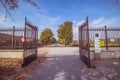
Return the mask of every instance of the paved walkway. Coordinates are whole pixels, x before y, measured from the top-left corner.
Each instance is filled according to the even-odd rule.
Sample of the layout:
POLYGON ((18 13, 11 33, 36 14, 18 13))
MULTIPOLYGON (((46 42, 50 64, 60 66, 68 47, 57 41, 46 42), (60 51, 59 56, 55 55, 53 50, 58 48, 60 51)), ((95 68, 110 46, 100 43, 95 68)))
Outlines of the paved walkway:
POLYGON ((82 67, 80 63, 81 63, 79 59, 78 53, 78 49, 74 48, 51 48, 49 51, 48 55, 46 56, 48 57, 43 63, 39 64, 38 68, 34 71, 30 79, 27 80, 80 80, 80 75, 82 75, 81 72, 81 67, 82 67))
MULTIPOLYGON (((33 72, 31 75, 32 76, 28 79, 26 80, 114 80, 114 77, 118 76, 117 77, 116 79, 115 77, 115 80, 120 80, 119 75, 119 74, 115 72, 115 75, 114 73, 115 69, 113 72, 113 75, 111 72, 109 76, 109 70, 107 75, 104 75, 104 72, 102 73, 101 71, 105 71, 105 69, 107 68, 101 66, 97 68, 99 70, 94 69, 90 69, 85 66, 81 61, 82 60, 79 60, 78 48, 61 48, 57 47, 59 48, 47 48, 49 49, 45 48, 50 52, 47 54, 47 58, 43 63, 39 64, 38 65, 38 66, 33 72), (104 70, 101 70, 100 72, 101 67, 102 69, 104 68, 104 70)), ((96 64, 98 64, 97 61, 96 64)), ((109 69, 110 71, 110 68, 109 69)))

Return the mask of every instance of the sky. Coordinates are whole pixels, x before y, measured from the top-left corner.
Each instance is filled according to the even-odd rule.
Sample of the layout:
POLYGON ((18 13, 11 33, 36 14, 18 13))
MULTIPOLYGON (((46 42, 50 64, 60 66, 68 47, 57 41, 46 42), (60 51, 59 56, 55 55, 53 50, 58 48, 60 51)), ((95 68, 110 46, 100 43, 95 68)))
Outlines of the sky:
POLYGON ((6 28, 15 26, 19 28, 24 28, 24 24, 25 18, 26 16, 29 21, 37 26, 38 26, 38 32, 39 36, 42 30, 43 31, 45 28, 49 28, 53 31, 54 35, 54 36, 57 40, 57 31, 59 27, 59 25, 63 24, 65 21, 69 21, 73 22, 73 39, 76 40, 78 39, 78 26, 79 26, 85 21, 86 17, 87 16, 88 16, 89 22, 89 26, 92 27, 101 27, 106 25, 109 27, 120 27, 120 0, 32 0, 41 8, 39 9, 38 9, 31 5, 23 1, 19 0, 18 8, 13 11, 11 11, 12 16, 12 20, 8 15, 8 17, 5 22, 5 13, 6 13, 1 4, 0 7, 0 28, 6 28))

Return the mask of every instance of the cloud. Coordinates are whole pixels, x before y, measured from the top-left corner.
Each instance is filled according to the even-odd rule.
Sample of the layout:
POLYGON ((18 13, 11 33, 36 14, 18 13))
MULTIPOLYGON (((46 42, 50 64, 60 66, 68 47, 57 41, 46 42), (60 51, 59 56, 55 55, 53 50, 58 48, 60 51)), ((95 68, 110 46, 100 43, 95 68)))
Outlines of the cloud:
POLYGON ((80 26, 84 21, 85 23, 85 20, 82 20, 76 23, 78 24, 75 26, 80 26))
POLYGON ((73 21, 73 35, 74 35, 73 39, 78 40, 78 27, 85 21, 83 20, 79 21, 73 21))
MULTIPOLYGON (((89 22, 89 26, 92 27, 104 27, 106 25, 108 27, 120 27, 120 21, 119 23, 120 19, 119 17, 110 18, 100 17, 95 19, 94 19, 90 21, 89 22)), ((74 38, 72 38, 77 40, 78 38, 78 27, 86 20, 82 20, 80 21, 74 21, 73 26, 73 32, 74 38)))
POLYGON ((0 16, 0 24, 5 24, 6 23, 5 18, 5 16, 0 16))
POLYGON ((98 18, 93 20, 88 23, 90 23, 90 27, 101 27, 106 25, 112 27, 119 27, 120 25, 119 20, 120 22, 120 18, 118 17, 110 18, 100 17, 98 18))
POLYGON ((72 22, 73 24, 77 22, 78 21, 74 20, 72 22))
POLYGON ((0 27, 3 28, 12 28, 14 25, 17 29, 18 28, 24 27, 24 22, 22 22, 18 20, 17 22, 13 21, 9 18, 6 18, 5 20, 5 16, 0 16, 1 17, 0 20, 0 27))
POLYGON ((77 40, 78 38, 78 27, 77 26, 75 27, 74 25, 73 30, 73 39, 77 40))
POLYGON ((38 23, 35 25, 39 26, 39 35, 40 33, 40 32, 46 28, 49 28, 53 31, 54 35, 54 36, 57 40, 57 30, 60 23, 61 25, 62 18, 59 16, 50 16, 45 14, 39 13, 34 13, 35 17, 35 18, 39 21, 35 23, 38 23))
MULTIPOLYGON (((55 25, 60 21, 61 17, 60 16, 54 17, 43 14, 39 13, 34 13, 37 19, 38 17, 39 21, 42 25, 48 25, 54 27, 51 25, 55 25)), ((47 26, 47 27, 48 27, 49 26, 47 26)))
POLYGON ((104 17, 100 17, 100 18, 93 20, 91 24, 89 25, 94 26, 101 26, 101 22, 102 24, 104 20, 104 17))

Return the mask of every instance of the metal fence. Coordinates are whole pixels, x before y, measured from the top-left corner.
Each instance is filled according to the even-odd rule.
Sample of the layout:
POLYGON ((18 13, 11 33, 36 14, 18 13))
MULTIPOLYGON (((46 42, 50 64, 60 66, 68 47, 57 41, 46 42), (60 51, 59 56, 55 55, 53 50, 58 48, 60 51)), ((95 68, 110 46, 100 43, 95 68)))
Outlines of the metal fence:
POLYGON ((79 47, 80 59, 89 67, 91 67, 92 63, 91 65, 91 58, 90 53, 91 51, 95 52, 95 44, 96 46, 95 41, 95 35, 96 33, 99 34, 100 38, 99 43, 101 51, 105 51, 103 50, 110 51, 108 50, 112 51, 119 50, 120 48, 120 27, 109 27, 105 26, 101 27, 95 27, 97 28, 93 27, 89 27, 88 21, 88 17, 87 17, 85 22, 80 26, 79 27, 79 47))
POLYGON ((37 47, 37 39, 38 33, 37 35, 38 32, 36 31, 38 31, 36 26, 33 25, 29 22, 28 21, 25 17, 25 28, 21 29, 23 28, 15 28, 15 26, 12 27, 14 28, 9 28, 5 29, 5 28, 0 29, 0 49, 28 49, 37 47))
POLYGON ((22 66, 24 66, 28 64, 32 61, 36 59, 37 57, 37 46, 38 38, 37 40, 38 36, 38 29, 35 25, 31 24, 25 17, 25 27, 23 29, 15 28, 15 26, 13 26, 13 28, 6 29, 4 28, 0 29, 0 49, 6 49, 11 50, 15 51, 13 50, 17 50, 22 49, 20 50, 24 52, 20 54, 23 54, 23 62, 22 66))
POLYGON ((23 44, 25 43, 21 40, 24 38, 24 29, 19 29, 15 28, 15 26, 12 27, 14 28, 9 29, 11 28, 7 29, 3 28, 5 29, 0 29, 0 49, 23 49, 23 44))
MULTIPOLYGON (((92 28, 90 26, 89 31, 89 39, 90 47, 94 47, 95 43, 94 42, 94 35, 95 33, 99 33, 100 39, 100 44, 101 50, 111 50, 116 49, 120 47, 120 28, 118 27, 112 27, 102 26, 104 27, 92 28)), ((92 50, 92 49, 93 48, 89 49, 92 50)))
POLYGON ((36 26, 32 24, 26 19, 25 20, 25 29, 24 40, 25 44, 24 45, 24 49, 29 49, 36 48, 37 47, 38 35, 38 30, 36 26))

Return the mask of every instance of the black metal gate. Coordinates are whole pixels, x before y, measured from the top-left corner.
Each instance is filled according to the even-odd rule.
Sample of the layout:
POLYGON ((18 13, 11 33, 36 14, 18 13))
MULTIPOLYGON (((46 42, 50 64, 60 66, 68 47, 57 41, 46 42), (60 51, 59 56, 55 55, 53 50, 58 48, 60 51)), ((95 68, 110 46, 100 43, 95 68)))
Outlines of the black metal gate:
POLYGON ((90 55, 90 51, 88 50, 90 50, 89 39, 89 31, 88 27, 89 29, 88 21, 88 17, 87 17, 85 22, 80 26, 79 27, 79 47, 80 59, 89 67, 91 67, 90 55))
POLYGON ((15 28, 15 26, 12 27, 14 28, 10 28, 4 29, 5 28, 1 29, 0 30, 0 49, 16 50, 21 50, 21 54, 23 54, 22 59, 23 59, 23 63, 22 66, 25 66, 26 65, 37 58, 37 49, 38 33, 38 28, 34 25, 30 23, 27 19, 26 17, 25 19, 25 24, 24 29, 22 28, 15 28))
POLYGON ((37 42, 38 38, 37 40, 38 32, 38 30, 36 26, 32 24, 25 18, 25 27, 24 31, 25 29, 24 36, 24 47, 23 45, 24 49, 24 61, 23 66, 27 65, 28 64, 32 61, 36 59, 37 57, 37 42))
MULTIPOLYGON (((106 25, 102 27, 89 27, 88 18, 89 17, 87 17, 85 22, 80 26, 79 27, 79 52, 80 58, 88 67, 92 67, 94 66, 92 60, 93 59, 99 59, 103 58, 101 56, 101 51, 104 52, 119 52, 120 48, 120 27, 107 27, 106 25), (98 38, 98 35, 95 35, 96 33, 99 34, 99 43, 100 52, 95 52, 95 46, 98 44, 95 44, 95 40, 96 40, 95 36, 97 36, 98 38)), ((97 48, 96 50, 98 50, 97 48)))

